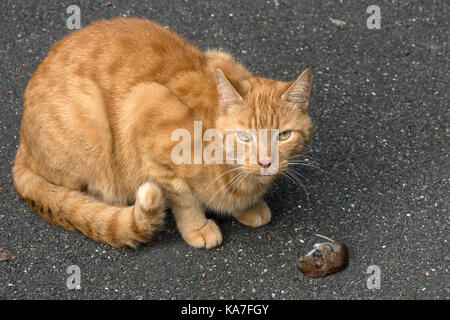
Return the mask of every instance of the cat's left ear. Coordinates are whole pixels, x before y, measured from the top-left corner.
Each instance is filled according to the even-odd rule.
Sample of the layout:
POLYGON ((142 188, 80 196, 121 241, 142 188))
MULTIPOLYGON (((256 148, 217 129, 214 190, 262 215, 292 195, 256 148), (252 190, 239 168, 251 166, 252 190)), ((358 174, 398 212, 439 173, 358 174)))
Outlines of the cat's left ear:
POLYGON ((294 104, 299 107, 302 112, 306 112, 308 107, 310 94, 312 83, 312 70, 308 67, 294 82, 285 92, 282 96, 283 99, 294 104))
POLYGON ((243 99, 227 78, 221 69, 217 68, 215 74, 218 93, 221 109, 225 112, 229 111, 232 107, 241 103, 243 99))

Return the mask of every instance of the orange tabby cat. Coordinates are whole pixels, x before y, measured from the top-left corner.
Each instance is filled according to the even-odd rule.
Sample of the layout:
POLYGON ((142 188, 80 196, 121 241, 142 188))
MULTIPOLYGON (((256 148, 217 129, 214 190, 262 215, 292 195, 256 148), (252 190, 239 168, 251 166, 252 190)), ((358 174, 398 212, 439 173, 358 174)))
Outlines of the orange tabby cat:
MULTIPOLYGON (((163 226, 166 206, 171 208, 183 239, 192 246, 211 248, 222 243, 222 235, 215 222, 205 217, 205 208, 231 214, 244 224, 255 227, 269 223, 272 212, 261 198, 275 177, 287 167, 289 160, 303 152, 310 138, 313 123, 307 113, 312 76, 309 68, 294 82, 283 82, 254 76, 228 54, 213 49, 204 53, 176 34, 151 21, 134 18, 119 18, 109 21, 104 20, 72 33, 52 46, 47 56, 34 72, 25 92, 19 146, 13 169, 14 184, 19 194, 48 221, 74 231, 79 230, 92 239, 116 246, 132 246, 149 240, 154 232, 163 226), (270 170, 273 154, 254 163, 187 163, 175 164, 172 157, 173 150, 180 141, 172 139, 173 132, 181 128, 194 135, 194 121, 201 121, 202 130, 217 129, 225 136, 235 134, 233 143, 245 145, 245 153, 236 156, 247 159, 250 147, 259 147, 249 130, 278 129, 279 169, 262 175, 260 170, 270 170)), ((208 142, 202 139, 201 145, 206 146, 208 142)))

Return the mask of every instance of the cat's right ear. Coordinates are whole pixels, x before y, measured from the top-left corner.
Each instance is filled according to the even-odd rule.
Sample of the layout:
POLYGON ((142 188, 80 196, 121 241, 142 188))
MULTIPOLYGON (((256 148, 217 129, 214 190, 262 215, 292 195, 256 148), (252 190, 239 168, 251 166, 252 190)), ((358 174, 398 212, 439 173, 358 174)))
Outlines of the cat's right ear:
POLYGON ((225 113, 229 111, 232 107, 241 103, 243 99, 227 78, 221 69, 217 68, 215 72, 215 75, 218 93, 220 106, 225 113))

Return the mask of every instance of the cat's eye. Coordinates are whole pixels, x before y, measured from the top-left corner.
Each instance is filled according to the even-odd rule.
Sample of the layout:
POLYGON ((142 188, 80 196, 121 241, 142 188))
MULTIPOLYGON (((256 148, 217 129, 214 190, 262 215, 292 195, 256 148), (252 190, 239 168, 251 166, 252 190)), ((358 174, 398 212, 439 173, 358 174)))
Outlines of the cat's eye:
POLYGON ((280 133, 279 132, 278 139, 278 140, 283 141, 283 140, 287 140, 291 135, 292 131, 285 131, 280 133))
POLYGON ((240 140, 246 142, 248 142, 252 140, 252 136, 247 132, 243 131, 237 131, 237 135, 240 140))

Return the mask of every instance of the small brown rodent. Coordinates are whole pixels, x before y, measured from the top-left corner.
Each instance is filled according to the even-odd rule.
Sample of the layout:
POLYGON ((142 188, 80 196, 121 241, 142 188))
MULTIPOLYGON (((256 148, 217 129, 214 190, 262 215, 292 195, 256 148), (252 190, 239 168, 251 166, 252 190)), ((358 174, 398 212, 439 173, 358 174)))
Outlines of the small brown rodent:
POLYGON ((297 264, 298 269, 305 274, 313 278, 322 277, 339 271, 345 268, 348 264, 348 251, 346 245, 343 243, 318 234, 316 236, 323 238, 330 242, 318 243, 314 244, 313 249, 299 260, 297 264))

